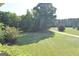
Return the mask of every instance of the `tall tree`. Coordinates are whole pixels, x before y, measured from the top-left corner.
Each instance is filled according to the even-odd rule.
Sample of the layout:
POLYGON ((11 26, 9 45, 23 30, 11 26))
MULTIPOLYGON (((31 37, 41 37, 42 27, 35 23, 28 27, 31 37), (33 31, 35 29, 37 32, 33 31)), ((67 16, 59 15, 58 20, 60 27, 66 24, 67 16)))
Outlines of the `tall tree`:
POLYGON ((12 26, 16 27, 20 24, 18 24, 20 20, 20 17, 15 14, 16 13, 4 12, 0 11, 0 22, 4 23, 7 27, 8 24, 8 26, 12 26))
POLYGON ((21 18, 20 26, 22 30, 23 29, 25 31, 31 31, 33 27, 33 18, 31 13, 28 9, 26 15, 22 15, 21 18))
POLYGON ((36 26, 37 30, 43 30, 48 29, 51 25, 54 26, 56 24, 54 24, 56 19, 56 15, 54 15, 56 11, 56 8, 51 5, 53 4, 49 3, 40 3, 35 7, 32 9, 35 10, 36 14, 34 16, 35 19, 37 19, 36 22, 36 26))

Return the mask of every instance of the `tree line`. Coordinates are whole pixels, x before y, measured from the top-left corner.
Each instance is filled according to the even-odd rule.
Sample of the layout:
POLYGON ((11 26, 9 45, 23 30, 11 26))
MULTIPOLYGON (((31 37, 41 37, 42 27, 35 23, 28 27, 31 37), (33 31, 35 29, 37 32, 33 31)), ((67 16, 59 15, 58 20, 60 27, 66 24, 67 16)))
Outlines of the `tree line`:
POLYGON ((52 6, 53 5, 49 3, 45 4, 47 3, 41 3, 39 4, 30 11, 28 9, 25 15, 17 16, 15 13, 5 12, 0 11, 0 22, 1 22, 5 25, 7 26, 19 28, 24 31, 41 31, 45 30, 51 26, 55 25, 54 24, 54 20, 55 22, 56 15, 54 15, 56 11, 56 8, 52 6))
POLYGON ((54 26, 56 18, 55 11, 56 13, 56 8, 54 6, 53 7, 51 3, 40 3, 30 11, 28 9, 25 15, 17 16, 16 13, 6 12, 0 11, 0 28, 1 32, 0 33, 2 33, 0 36, 0 43, 3 44, 9 44, 7 45, 14 44, 15 43, 17 38, 19 35, 19 33, 20 31, 25 32, 43 32, 47 30, 49 29, 47 28, 51 28, 49 27, 54 26))

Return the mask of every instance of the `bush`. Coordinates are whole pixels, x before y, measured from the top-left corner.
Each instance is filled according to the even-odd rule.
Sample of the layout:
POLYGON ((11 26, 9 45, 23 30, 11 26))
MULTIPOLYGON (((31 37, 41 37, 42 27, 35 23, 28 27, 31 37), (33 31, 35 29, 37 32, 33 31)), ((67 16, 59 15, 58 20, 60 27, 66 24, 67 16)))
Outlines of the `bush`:
POLYGON ((73 29, 76 29, 76 26, 72 26, 73 29))
POLYGON ((77 26, 77 30, 79 30, 79 26, 77 26))
POLYGON ((3 46, 4 42, 4 36, 1 32, 0 37, 0 42, 3 46))
POLYGON ((7 26, 4 31, 4 34, 2 40, 1 38, 1 43, 4 44, 14 44, 16 42, 18 34, 19 34, 19 31, 14 27, 9 27, 7 26))
POLYGON ((63 32, 64 32, 65 28, 65 27, 61 25, 59 26, 58 27, 58 31, 63 32))
POLYGON ((4 42, 4 32, 3 29, 4 31, 3 27, 4 28, 3 24, 0 23, 0 43, 3 44, 4 42))

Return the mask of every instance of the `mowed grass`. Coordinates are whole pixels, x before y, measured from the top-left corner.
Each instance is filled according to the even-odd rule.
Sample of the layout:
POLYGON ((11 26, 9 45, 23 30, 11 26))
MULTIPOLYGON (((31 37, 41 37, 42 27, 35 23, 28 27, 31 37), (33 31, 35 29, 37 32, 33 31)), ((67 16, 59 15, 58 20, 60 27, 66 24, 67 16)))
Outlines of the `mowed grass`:
POLYGON ((68 33, 76 35, 79 35, 79 30, 71 28, 66 28, 65 32, 68 33))
POLYGON ((45 32, 39 33, 41 32, 38 32, 34 33, 25 33, 20 35, 17 41, 17 43, 11 46, 3 45, 3 47, 0 43, 0 51, 3 51, 9 54, 9 55, 16 56, 60 56, 61 54, 61 56, 65 55, 69 55, 67 56, 72 55, 79 55, 79 38, 72 37, 64 35, 57 33, 49 32, 45 32))
MULTIPOLYGON (((79 30, 68 27, 66 27, 64 33, 72 34, 75 35, 79 35, 79 30)), ((54 27, 56 28, 51 28, 54 30, 58 31, 58 28, 54 27)))

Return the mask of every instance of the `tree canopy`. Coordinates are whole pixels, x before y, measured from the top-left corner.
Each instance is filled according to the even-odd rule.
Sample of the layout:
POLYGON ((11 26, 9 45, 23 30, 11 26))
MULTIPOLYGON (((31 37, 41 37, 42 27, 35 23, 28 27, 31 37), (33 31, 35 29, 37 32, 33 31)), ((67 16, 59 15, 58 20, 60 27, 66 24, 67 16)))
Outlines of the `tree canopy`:
POLYGON ((50 3, 39 3, 38 5, 31 10, 31 13, 28 9, 26 13, 26 14, 21 16, 17 16, 15 13, 5 12, 0 11, 0 22, 4 23, 6 26, 17 27, 19 27, 21 30, 26 31, 40 31, 47 30, 49 27, 54 26, 56 25, 54 24, 56 19, 56 14, 55 16, 56 10, 56 8, 50 3))

